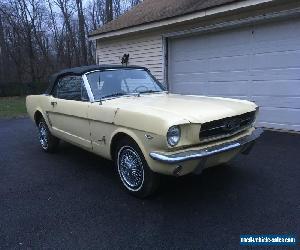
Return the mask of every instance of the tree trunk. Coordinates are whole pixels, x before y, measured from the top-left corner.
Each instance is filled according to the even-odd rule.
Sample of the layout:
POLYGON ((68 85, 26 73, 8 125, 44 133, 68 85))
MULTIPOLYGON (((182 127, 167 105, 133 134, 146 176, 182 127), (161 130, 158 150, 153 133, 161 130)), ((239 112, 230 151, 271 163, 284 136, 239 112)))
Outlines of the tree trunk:
POLYGON ((85 21, 82 6, 82 0, 76 0, 77 9, 78 19, 79 37, 81 57, 80 60, 82 64, 86 65, 87 63, 87 50, 85 32, 85 21))
MULTIPOLYGON (((67 37, 68 42, 71 46, 74 53, 75 61, 75 65, 78 66, 79 66, 79 57, 77 51, 77 46, 76 46, 74 33, 71 24, 71 22, 67 6, 67 4, 66 0, 58 0, 57 2, 60 9, 63 15, 65 24, 66 25, 67 37)), ((69 47, 68 49, 70 49, 69 47)), ((72 66, 74 66, 73 64, 72 66)))
POLYGON ((113 19, 113 5, 112 0, 106 0, 106 23, 112 21, 113 19))
POLYGON ((5 41, 4 32, 2 21, 1 12, 0 14, 0 85, 6 81, 7 69, 7 65, 5 62, 5 60, 8 60, 7 54, 7 50, 5 41))

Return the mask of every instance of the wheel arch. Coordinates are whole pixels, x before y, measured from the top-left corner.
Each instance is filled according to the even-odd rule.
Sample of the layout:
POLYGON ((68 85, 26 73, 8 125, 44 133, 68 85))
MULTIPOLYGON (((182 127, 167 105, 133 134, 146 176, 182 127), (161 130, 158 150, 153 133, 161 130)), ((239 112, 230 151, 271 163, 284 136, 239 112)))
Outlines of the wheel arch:
POLYGON ((39 121, 42 117, 45 121, 46 121, 41 110, 37 109, 34 114, 34 117, 33 117, 36 124, 37 126, 39 121))
POLYGON ((117 147, 119 142, 124 138, 128 138, 136 143, 144 155, 145 157, 145 150, 140 139, 133 131, 125 129, 122 129, 117 131, 112 135, 110 143, 110 153, 111 159, 113 159, 115 151, 117 147))

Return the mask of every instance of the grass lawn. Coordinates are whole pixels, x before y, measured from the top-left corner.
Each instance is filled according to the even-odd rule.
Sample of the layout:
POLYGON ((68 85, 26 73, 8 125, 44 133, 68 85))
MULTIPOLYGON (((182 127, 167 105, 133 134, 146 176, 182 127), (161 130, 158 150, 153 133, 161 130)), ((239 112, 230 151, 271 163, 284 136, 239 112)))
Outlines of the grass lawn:
POLYGON ((25 97, 0 97, 0 118, 10 118, 14 117, 25 116, 27 113, 25 105, 25 97))

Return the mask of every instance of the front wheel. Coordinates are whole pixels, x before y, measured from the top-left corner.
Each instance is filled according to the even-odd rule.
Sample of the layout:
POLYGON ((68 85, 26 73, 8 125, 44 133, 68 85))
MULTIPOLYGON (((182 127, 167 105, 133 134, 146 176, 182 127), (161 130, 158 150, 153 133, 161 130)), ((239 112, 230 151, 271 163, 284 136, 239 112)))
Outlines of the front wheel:
POLYGON ((144 198, 154 193, 158 186, 159 182, 159 175, 151 170, 148 165, 141 151, 136 143, 128 138, 124 138, 119 144, 116 151, 114 158, 118 173, 120 179, 123 186, 129 193, 135 196, 140 198, 144 198))
POLYGON ((38 122, 37 126, 38 126, 39 137, 39 141, 43 151, 51 153, 55 151, 57 148, 59 143, 59 139, 55 137, 51 134, 47 125, 44 119, 42 117, 38 122))

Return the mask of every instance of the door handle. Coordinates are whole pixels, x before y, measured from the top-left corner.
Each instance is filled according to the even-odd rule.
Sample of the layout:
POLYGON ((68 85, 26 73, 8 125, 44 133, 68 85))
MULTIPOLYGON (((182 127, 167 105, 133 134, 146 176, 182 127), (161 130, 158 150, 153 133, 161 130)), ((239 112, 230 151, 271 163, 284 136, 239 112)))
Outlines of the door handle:
POLYGON ((54 107, 56 104, 57 106, 57 102, 55 101, 51 101, 51 105, 54 107))

